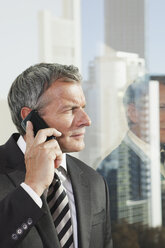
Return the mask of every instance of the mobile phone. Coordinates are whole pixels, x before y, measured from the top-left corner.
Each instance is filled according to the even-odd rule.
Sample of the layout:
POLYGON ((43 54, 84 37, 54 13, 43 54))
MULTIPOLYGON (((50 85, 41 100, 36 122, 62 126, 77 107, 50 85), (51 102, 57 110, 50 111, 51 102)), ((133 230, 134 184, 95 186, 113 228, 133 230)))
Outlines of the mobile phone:
MULTIPOLYGON (((37 111, 38 110, 32 110, 27 116, 23 121, 22 119, 21 125, 26 133, 26 125, 27 121, 31 121, 33 125, 34 137, 40 129, 44 129, 49 127, 46 123, 39 115, 37 111)), ((47 141, 51 139, 56 139, 56 137, 54 136, 49 136, 51 137, 47 137, 47 141)))

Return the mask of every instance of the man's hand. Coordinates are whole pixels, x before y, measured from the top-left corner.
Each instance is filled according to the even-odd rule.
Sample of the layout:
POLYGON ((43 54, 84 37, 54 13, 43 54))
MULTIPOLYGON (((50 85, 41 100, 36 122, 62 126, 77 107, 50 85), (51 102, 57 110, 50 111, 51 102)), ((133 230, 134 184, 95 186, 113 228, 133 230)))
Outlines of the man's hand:
POLYGON ((38 132, 34 139, 33 128, 32 124, 29 120, 27 123, 26 134, 26 145, 25 160, 26 168, 25 183, 31 187, 39 196, 41 196, 45 189, 48 188, 52 181, 54 176, 54 169, 59 167, 60 164, 62 160, 62 152, 56 139, 52 139, 48 141, 46 141, 47 137, 52 135, 57 137, 61 136, 61 133, 57 131, 57 130, 53 128, 49 128, 43 129, 38 131, 38 132))

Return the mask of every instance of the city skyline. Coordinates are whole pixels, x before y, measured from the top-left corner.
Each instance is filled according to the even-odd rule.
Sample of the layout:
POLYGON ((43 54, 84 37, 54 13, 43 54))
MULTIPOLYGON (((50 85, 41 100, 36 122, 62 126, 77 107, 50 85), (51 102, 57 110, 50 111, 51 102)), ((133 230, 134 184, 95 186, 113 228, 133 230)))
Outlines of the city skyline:
MULTIPOLYGON (((163 24, 165 21, 164 11, 165 3, 163 0, 153 1, 155 0, 146 0, 146 22, 147 20, 146 27, 146 31, 145 35, 146 43, 146 57, 147 71, 151 74, 165 74, 165 69, 164 60, 161 55, 165 53, 165 32, 162 28, 163 24)), ((85 16, 86 13, 86 18, 82 20, 83 24, 82 26, 83 28, 83 50, 89 50, 89 53, 82 53, 84 67, 88 61, 92 60, 95 55, 100 55, 100 47, 103 42, 104 38, 104 32, 103 28, 104 24, 103 22, 104 18, 103 0, 98 0, 96 5, 95 0, 88 1, 83 1, 82 10, 85 16), (98 18, 91 18, 92 8, 95 3, 95 16, 98 18), (90 46, 90 50, 86 49, 90 46), (98 28, 93 29, 94 26, 98 28), (89 27, 87 28, 84 27, 89 27)), ((83 72, 86 79, 87 77, 85 67, 83 72)))
MULTIPOLYGON (((0 64, 2 69, 1 76, 2 84, 0 94, 0 98, 6 98, 11 83, 20 72, 28 66, 38 62, 38 31, 37 12, 45 9, 50 11, 55 16, 59 16, 61 11, 60 7, 61 1, 59 0, 47 1, 41 0, 35 0, 35 2, 31 0, 22 2, 21 0, 15 0, 14 2, 10 0, 1 1, 0 18, 1 46, 0 50, 1 56, 0 64), (10 73, 8 70, 10 67, 10 73)), ((104 33, 103 28, 103 0, 91 1, 84 0, 81 2, 82 36, 82 48, 83 68, 82 73, 84 78, 88 78, 85 74, 86 66, 90 60, 91 60, 100 52, 100 45, 103 40, 104 33), (95 6, 95 11, 93 11, 93 6, 95 6)), ((148 16, 148 20, 150 24, 147 30, 146 39, 148 43, 147 50, 148 61, 147 62, 149 70, 151 74, 165 74, 163 54, 165 54, 165 32, 162 27, 165 22, 164 10, 165 4, 164 0, 153 1, 155 0, 147 0, 148 16)))
POLYGON ((104 0, 104 40, 105 44, 114 49, 118 51, 122 51, 130 53, 134 53, 138 54, 140 58, 145 58, 145 0, 136 0, 132 1, 128 0, 122 1, 124 0, 104 0))

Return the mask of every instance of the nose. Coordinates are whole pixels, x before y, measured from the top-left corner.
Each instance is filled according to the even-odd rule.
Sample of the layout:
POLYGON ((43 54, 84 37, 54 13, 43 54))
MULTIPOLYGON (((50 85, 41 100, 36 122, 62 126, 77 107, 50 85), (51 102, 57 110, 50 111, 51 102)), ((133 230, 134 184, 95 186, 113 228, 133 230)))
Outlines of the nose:
POLYGON ((77 125, 80 127, 86 126, 90 126, 91 124, 91 120, 87 113, 83 110, 85 109, 80 109, 79 114, 77 121, 77 125))

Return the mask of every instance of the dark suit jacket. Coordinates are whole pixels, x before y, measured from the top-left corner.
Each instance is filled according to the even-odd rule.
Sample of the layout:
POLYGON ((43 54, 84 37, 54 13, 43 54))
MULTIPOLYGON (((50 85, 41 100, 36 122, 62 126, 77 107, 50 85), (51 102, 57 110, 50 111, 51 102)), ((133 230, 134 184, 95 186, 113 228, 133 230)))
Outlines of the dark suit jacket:
MULTIPOLYGON (((16 247, 23 248, 60 248, 60 246, 50 212, 44 194, 42 195, 43 207, 40 209, 26 192, 21 188, 20 183, 24 181, 25 173, 24 155, 16 144, 19 134, 13 134, 6 144, 0 147, 0 248, 12 248, 16 247)), ((67 165, 73 188, 77 213, 78 231, 78 240, 79 248, 108 248, 112 247, 109 212, 109 202, 107 188, 105 182, 99 174, 79 160, 71 156, 67 155, 67 165)))

